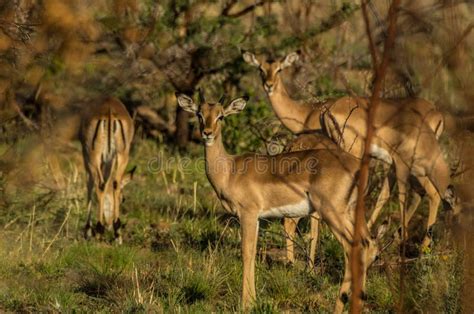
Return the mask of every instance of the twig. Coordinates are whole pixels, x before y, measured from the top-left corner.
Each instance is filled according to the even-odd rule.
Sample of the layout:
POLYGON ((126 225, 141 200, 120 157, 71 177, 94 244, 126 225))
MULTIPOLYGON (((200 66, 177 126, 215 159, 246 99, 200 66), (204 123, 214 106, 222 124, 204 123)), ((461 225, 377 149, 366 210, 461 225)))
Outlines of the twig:
POLYGON ((464 31, 457 42, 454 45, 454 46, 450 49, 443 55, 442 59, 435 68, 432 74, 431 74, 422 82, 421 86, 425 88, 429 85, 434 78, 438 78, 437 73, 446 63, 448 58, 455 52, 457 51, 457 49, 461 43, 465 40, 470 33, 474 27, 474 23, 470 23, 469 25, 464 31))
POLYGON ((197 201, 197 181, 194 181, 193 186, 193 211, 194 215, 196 213, 197 201))
MULTIPOLYGON (((361 164, 357 186, 358 186, 357 204, 355 213, 354 236, 352 247, 350 260, 352 275, 352 293, 350 305, 350 313, 361 313, 362 309, 362 301, 360 296, 362 295, 362 275, 361 251, 362 231, 365 223, 365 191, 368 183, 368 179, 370 158, 370 148, 374 132, 374 128, 373 123, 378 105, 382 83, 389 61, 389 57, 395 41, 396 25, 397 16, 400 0, 393 0, 390 7, 388 17, 389 20, 388 33, 384 46, 383 57, 380 66, 374 66, 375 71, 375 81, 369 106, 366 124, 367 124, 367 132, 364 144, 364 153, 361 164)), ((368 36, 372 36, 370 32, 370 27, 367 25, 368 36)))
POLYGON ((223 15, 227 17, 236 18, 240 17, 253 11, 258 7, 262 6, 266 3, 270 3, 275 1, 273 0, 262 0, 260 1, 248 6, 241 10, 235 13, 229 14, 231 13, 227 13, 230 11, 230 7, 227 11, 225 10, 223 11, 223 15))
POLYGON ((402 261, 400 258, 399 260, 392 262, 382 262, 371 265, 374 267, 395 266, 399 266, 403 263, 405 264, 409 263, 413 263, 418 261, 421 260, 427 260, 435 258, 446 258, 450 256, 452 256, 453 252, 448 252, 446 253, 440 253, 427 255, 423 255, 418 257, 406 259, 408 258, 406 258, 402 261))
POLYGON ((378 58, 376 49, 373 38, 372 33, 370 29, 370 22, 367 11, 367 1, 362 1, 362 11, 365 24, 366 32, 368 38, 369 44, 369 50, 371 54, 373 67, 375 72, 378 66, 378 58))
POLYGON ((30 254, 32 251, 33 233, 34 231, 34 223, 35 217, 36 203, 33 207, 30 222, 30 234, 29 249, 30 254))
POLYGON ((143 304, 143 299, 142 295, 140 291, 140 288, 138 276, 138 272, 136 267, 134 264, 134 274, 133 278, 135 282, 136 286, 136 293, 137 303, 139 304, 143 304))
POLYGON ((56 240, 64 227, 69 217, 72 207, 73 206, 69 206, 69 209, 63 222, 60 227, 58 231, 53 238, 43 253, 41 257, 42 260, 46 254, 49 250, 52 245, 56 240))
POLYGON ((9 222, 4 226, 4 230, 5 230, 11 225, 17 221, 20 217, 18 216, 16 217, 9 222))

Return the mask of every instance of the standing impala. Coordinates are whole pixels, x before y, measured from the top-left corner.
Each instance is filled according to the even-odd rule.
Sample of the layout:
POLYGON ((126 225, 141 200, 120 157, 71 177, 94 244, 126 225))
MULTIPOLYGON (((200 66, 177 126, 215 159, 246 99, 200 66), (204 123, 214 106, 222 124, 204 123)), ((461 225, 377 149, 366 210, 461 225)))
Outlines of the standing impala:
POLYGON ((117 98, 107 98, 87 108, 82 120, 80 136, 83 152, 83 156, 88 179, 87 188, 87 198, 88 216, 85 228, 85 237, 89 238, 95 234, 99 239, 103 234, 107 226, 108 230, 113 226, 115 239, 120 244, 122 243, 121 228, 122 224, 119 217, 119 208, 122 197, 122 189, 130 180, 135 169, 126 174, 124 173, 128 163, 130 147, 134 132, 133 121, 125 107, 117 98), (91 220, 92 194, 94 189, 99 206, 96 227, 92 229, 91 220))
MULTIPOLYGON (((319 132, 315 132, 310 134, 304 134, 300 135, 291 141, 285 148, 285 152, 292 152, 316 149, 337 150, 341 150, 330 138, 319 132)), ((284 225, 286 245, 286 257, 288 262, 293 263, 295 262, 294 251, 294 244, 296 231, 298 223, 301 218, 297 217, 298 218, 284 218, 284 225)), ((320 218, 317 212, 311 214, 310 221, 310 247, 308 259, 309 269, 313 270, 315 266, 317 243, 319 235, 319 224, 320 218)))
MULTIPOLYGON (((350 287, 351 275, 348 258, 352 245, 354 213, 354 203, 357 191, 354 181, 359 165, 359 161, 343 151, 323 149, 292 152, 271 156, 250 153, 238 156, 229 155, 223 146, 221 130, 223 117, 240 112, 246 105, 246 98, 235 98, 226 108, 220 103, 208 103, 203 98, 198 106, 191 98, 181 93, 177 97, 179 105, 185 110, 196 114, 199 119, 201 132, 205 147, 206 174, 217 195, 225 209, 239 216, 241 228, 241 241, 243 265, 242 306, 247 309, 256 298, 255 281, 255 262, 258 231, 258 219, 270 217, 303 217, 315 212, 328 224, 331 231, 342 245, 345 253, 345 275, 335 307, 336 314, 342 312, 350 287)), ((367 229, 363 228, 362 276, 364 284, 367 269, 376 256, 378 250, 367 229)))
MULTIPOLYGON (((244 52, 243 57, 246 62, 260 69, 264 88, 271 102, 273 109, 283 125, 295 134, 322 129, 338 144, 346 151, 358 158, 363 157, 363 143, 366 133, 366 113, 368 106, 368 99, 360 97, 345 97, 319 104, 310 104, 297 101, 290 97, 283 84, 280 73, 284 69, 290 66, 299 59, 299 54, 291 53, 280 61, 266 61, 249 52, 244 52)), ((376 127, 382 127, 392 121, 397 121, 402 124, 413 123, 420 129, 433 131, 435 141, 430 141, 430 145, 436 146, 435 150, 439 151, 439 146, 436 140, 444 130, 444 121, 443 117, 430 102, 420 99, 386 100, 380 100, 374 123, 376 127)), ((383 183, 379 198, 368 222, 369 228, 373 225, 389 195, 389 185, 387 176, 383 183)), ((390 165, 394 159, 391 155, 392 149, 388 150, 374 143, 371 153, 372 157, 383 161, 390 165)), ((408 135, 398 131, 401 127, 391 123, 391 128, 398 136, 398 140, 402 142, 406 141, 412 143, 417 139, 417 132, 413 131, 408 135)), ((408 212, 413 213, 417 208, 421 198, 418 194, 412 193, 413 200, 408 212)), ((403 186, 399 189, 404 193, 407 183, 406 178, 397 178, 397 183, 403 186)), ((389 136, 387 130, 378 133, 383 143, 383 136, 389 136)), ((405 196, 399 192, 399 201, 405 205, 405 196)), ((445 192, 442 188, 439 192, 443 197, 445 192)), ((426 159, 432 158, 428 150, 426 159)), ((444 173, 440 181, 445 180, 444 173)), ((403 162, 398 157, 398 163, 403 162)), ((400 170, 396 173, 401 175, 400 170)))

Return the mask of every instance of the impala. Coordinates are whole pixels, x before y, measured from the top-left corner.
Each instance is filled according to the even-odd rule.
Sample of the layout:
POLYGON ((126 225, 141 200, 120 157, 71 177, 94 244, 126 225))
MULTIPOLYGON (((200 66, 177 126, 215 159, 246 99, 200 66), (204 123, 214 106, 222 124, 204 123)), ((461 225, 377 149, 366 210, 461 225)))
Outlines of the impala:
MULTIPOLYGON (((177 97, 178 103, 184 110, 196 114, 199 119, 201 133, 205 147, 206 174, 224 208, 239 217, 241 228, 241 242, 243 265, 242 306, 247 309, 256 298, 255 281, 255 261, 259 218, 276 217, 300 217, 316 213, 327 223, 331 231, 342 245, 345 253, 345 275, 335 307, 335 312, 341 313, 350 288, 351 276, 348 257, 350 252, 353 233, 354 205, 357 189, 354 182, 360 163, 357 159, 341 150, 330 150, 326 149, 291 152, 270 156, 250 153, 238 156, 229 155, 223 146, 221 130, 224 117, 240 112, 246 105, 246 98, 236 98, 225 108, 222 103, 207 103, 202 96, 199 106, 188 95, 180 94, 177 97)), ((375 258, 378 250, 365 225, 363 231, 362 266, 364 283, 368 266, 375 258)))
POLYGON ((88 216, 85 228, 85 237, 89 238, 94 235, 99 238, 104 234, 105 230, 113 227, 116 243, 122 244, 121 228, 122 224, 119 217, 119 209, 122 198, 122 189, 131 179, 135 168, 125 175, 125 171, 128 163, 130 147, 134 132, 133 121, 125 107, 117 98, 107 98, 87 108, 82 118, 80 137, 85 167, 88 179, 87 186, 87 200, 88 216), (93 189, 97 198, 98 206, 97 224, 93 230, 91 222, 91 216, 93 189))
MULTIPOLYGON (((315 149, 340 150, 340 149, 330 138, 319 132, 315 132, 310 134, 301 134, 291 141, 285 148, 285 152, 291 152, 315 149)), ((294 251, 294 243, 295 235, 298 223, 301 218, 284 218, 284 225, 286 245, 286 257, 288 262, 293 263, 295 262, 294 251)), ((319 235, 319 224, 320 218, 317 213, 312 213, 310 219, 310 247, 308 259, 309 268, 314 269, 316 258, 317 243, 319 235)))
MULTIPOLYGON (((332 99, 324 103, 310 104, 294 100, 289 95, 281 79, 281 71, 290 66, 299 59, 299 53, 291 53, 279 61, 266 61, 249 52, 244 52, 243 57, 246 62, 260 69, 263 85, 271 102, 272 107, 282 124, 295 134, 322 129, 329 136, 344 150, 358 158, 363 156, 363 145, 366 133, 366 113, 368 106, 368 98, 358 97, 344 97, 340 99, 332 99)), ((411 130, 409 137, 400 130, 402 128, 390 122, 396 120, 398 124, 415 123, 418 129, 432 131, 435 141, 430 140, 430 145, 434 145, 436 153, 440 150, 437 141, 444 129, 444 121, 443 117, 430 102, 422 99, 413 99, 384 100, 380 101, 374 123, 376 128, 389 124, 399 141, 413 143, 417 138, 418 132, 411 130)), ((389 187, 388 178, 385 176, 379 198, 368 222, 369 229, 372 227, 389 195, 389 187)), ((386 170, 394 160, 390 154, 395 150, 387 149, 374 143, 371 153, 372 157, 384 161, 386 170)), ((402 186, 399 193, 399 199, 405 209, 406 196, 401 194, 407 190, 407 178, 397 178, 397 183, 402 186)), ((413 202, 407 210, 409 218, 416 209, 421 199, 417 193, 412 193, 413 202)), ((381 141, 390 133, 386 131, 378 133, 381 141)), ((446 190, 442 188, 437 192, 444 196, 446 190)), ((424 158, 431 159, 429 150, 424 158)), ((443 177, 438 180, 445 181, 445 174, 439 174, 443 177)), ((405 171, 400 170, 395 173, 402 175, 405 171)), ((396 158, 396 162, 402 162, 401 158, 396 158)), ((429 217, 435 216, 432 212, 429 217)), ((435 203, 429 208, 434 208, 435 203)), ((403 167, 400 163, 399 169, 403 167)))

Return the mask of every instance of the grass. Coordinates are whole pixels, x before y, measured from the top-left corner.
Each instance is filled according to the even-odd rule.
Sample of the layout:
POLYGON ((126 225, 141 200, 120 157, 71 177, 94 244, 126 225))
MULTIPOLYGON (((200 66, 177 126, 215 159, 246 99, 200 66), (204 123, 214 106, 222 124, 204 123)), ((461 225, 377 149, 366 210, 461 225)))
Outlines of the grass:
MULTIPOLYGON (((239 225, 237 219, 224 213, 203 172, 200 147, 195 147, 188 157, 174 155, 148 141, 137 141, 130 166, 138 165, 138 172, 133 183, 126 187, 124 192, 126 200, 121 208, 123 220, 126 224, 123 246, 116 246, 107 242, 86 241, 82 239, 82 228, 85 223, 85 186, 82 172, 74 176, 75 169, 82 170, 81 165, 66 164, 67 189, 57 191, 49 190, 39 185, 8 195, 0 216, 0 311, 21 312, 51 311, 108 312, 239 312, 242 268, 241 270, 239 225), (158 157, 164 159, 173 157, 174 161, 162 172, 150 166, 150 161, 158 157)), ((258 300, 253 309, 253 313, 300 312, 331 312, 343 273, 342 249, 326 227, 322 226, 316 272, 309 271, 304 262, 305 240, 297 239, 298 262, 291 266, 284 263, 276 255, 283 254, 284 242, 283 231, 279 221, 261 222, 256 270, 256 279, 258 300)), ((406 265, 406 286, 404 296, 406 310, 456 313, 460 311, 460 293, 462 281, 462 255, 449 249, 449 242, 443 234, 443 226, 438 226, 436 232, 438 242, 429 254, 406 265)), ((393 246, 381 256, 385 266, 376 265, 370 270, 367 287, 369 298, 366 307, 372 312, 396 312, 399 298, 398 283, 397 248, 393 246)), ((303 233, 308 230, 308 222, 303 221, 299 228, 303 233)), ((396 202, 391 202, 388 207, 396 213, 396 202)))

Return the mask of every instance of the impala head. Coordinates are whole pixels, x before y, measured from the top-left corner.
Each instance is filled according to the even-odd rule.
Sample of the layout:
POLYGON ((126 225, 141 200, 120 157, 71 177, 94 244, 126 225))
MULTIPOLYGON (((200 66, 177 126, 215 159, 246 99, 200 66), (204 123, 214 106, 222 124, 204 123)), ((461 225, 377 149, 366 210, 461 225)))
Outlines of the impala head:
POLYGON ((136 167, 124 174, 121 180, 117 180, 112 177, 107 181, 99 184, 96 189, 96 195, 98 200, 99 206, 105 216, 105 221, 107 225, 111 225, 113 220, 113 213, 118 211, 120 205, 123 201, 123 197, 122 192, 124 187, 132 180, 136 167))
POLYGON ((243 110, 248 99, 246 96, 232 100, 228 106, 224 107, 224 96, 216 103, 206 102, 200 90, 200 103, 199 105, 194 102, 192 98, 184 94, 177 94, 178 105, 184 110, 195 114, 198 116, 202 138, 206 146, 211 146, 219 135, 220 137, 221 129, 221 123, 224 117, 237 113, 243 110))
POLYGON ((261 57, 258 57, 253 54, 249 52, 243 52, 243 59, 249 64, 259 68, 264 88, 267 93, 271 95, 281 82, 280 77, 280 72, 284 69, 290 66, 299 59, 299 53, 295 52, 292 52, 282 59, 277 61, 273 60, 265 60, 261 57))

